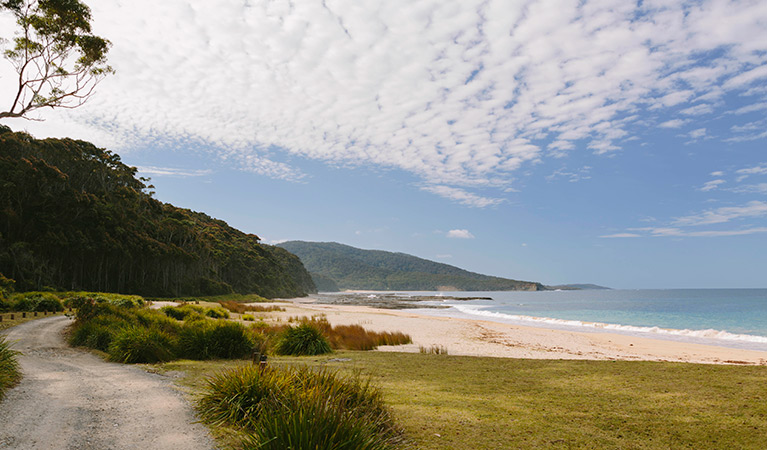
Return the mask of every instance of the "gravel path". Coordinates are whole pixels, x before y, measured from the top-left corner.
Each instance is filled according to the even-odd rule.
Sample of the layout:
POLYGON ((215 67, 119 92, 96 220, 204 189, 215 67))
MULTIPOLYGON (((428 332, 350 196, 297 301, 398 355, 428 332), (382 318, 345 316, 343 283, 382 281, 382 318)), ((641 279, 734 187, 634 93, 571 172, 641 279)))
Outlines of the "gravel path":
POLYGON ((20 384, 9 392, 0 405, 0 449, 140 449, 144 450, 165 449, 212 449, 216 447, 205 427, 196 423, 192 409, 165 376, 147 373, 136 367, 106 362, 87 352, 67 347, 62 336, 63 329, 71 322, 67 317, 59 316, 24 323, 4 332, 15 349, 24 353, 19 358, 24 377, 20 384))

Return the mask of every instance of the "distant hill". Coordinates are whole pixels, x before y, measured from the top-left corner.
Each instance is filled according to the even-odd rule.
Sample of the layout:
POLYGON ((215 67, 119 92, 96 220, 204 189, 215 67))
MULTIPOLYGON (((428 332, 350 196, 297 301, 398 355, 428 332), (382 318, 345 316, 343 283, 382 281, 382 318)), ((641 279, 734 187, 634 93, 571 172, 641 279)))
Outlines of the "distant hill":
POLYGON ((258 236, 244 233, 204 214, 154 200, 144 179, 136 177, 136 169, 122 163, 119 156, 87 142, 69 139, 35 139, 27 134, 12 132, 8 127, 0 126, 0 275, 16 280, 16 288, 23 290, 55 289, 118 292, 160 297, 175 296, 211 295, 229 293, 255 293, 265 297, 297 297, 315 291, 314 283, 298 258, 282 248, 261 244, 258 236))
POLYGON ((547 289, 541 283, 515 280, 484 275, 467 271, 450 265, 434 262, 406 254, 375 250, 365 250, 337 243, 326 243, 295 241, 289 241, 277 245, 300 257, 320 291, 327 291, 348 289, 369 290, 449 290, 486 291, 519 290, 531 291, 547 289))
POLYGON ((555 290, 611 290, 611 288, 597 285, 593 284, 565 284, 563 285, 547 286, 547 288, 555 290))

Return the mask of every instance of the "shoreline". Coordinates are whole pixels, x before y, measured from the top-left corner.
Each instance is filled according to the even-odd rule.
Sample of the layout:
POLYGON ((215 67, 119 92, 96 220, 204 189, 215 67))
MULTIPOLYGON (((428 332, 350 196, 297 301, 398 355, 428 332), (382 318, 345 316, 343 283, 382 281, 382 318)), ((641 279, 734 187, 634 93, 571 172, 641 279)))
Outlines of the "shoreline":
POLYGON ((451 355, 500 357, 505 358, 606 360, 663 361, 716 364, 767 365, 767 351, 751 350, 644 337, 607 332, 574 331, 504 323, 472 318, 445 317, 422 314, 416 311, 373 308, 368 306, 325 304, 316 302, 311 298, 285 299, 277 305, 286 307, 286 312, 278 313, 277 317, 283 318, 324 314, 333 326, 358 324, 373 331, 399 331, 411 335, 414 344, 380 347, 378 351, 419 352, 420 347, 442 346, 451 355))

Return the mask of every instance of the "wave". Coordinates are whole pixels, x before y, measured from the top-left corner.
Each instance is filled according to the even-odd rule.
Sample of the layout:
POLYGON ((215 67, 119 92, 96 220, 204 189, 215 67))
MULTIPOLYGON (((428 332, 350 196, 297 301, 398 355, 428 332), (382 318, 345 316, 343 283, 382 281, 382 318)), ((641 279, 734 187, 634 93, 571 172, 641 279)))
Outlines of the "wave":
POLYGON ((767 344, 767 336, 736 334, 721 330, 707 329, 703 330, 677 329, 670 329, 658 327, 649 327, 571 320, 508 314, 484 310, 485 306, 451 305, 457 310, 466 314, 491 318, 550 325, 615 331, 619 332, 642 333, 672 337, 684 337, 721 340, 735 342, 745 342, 767 344))

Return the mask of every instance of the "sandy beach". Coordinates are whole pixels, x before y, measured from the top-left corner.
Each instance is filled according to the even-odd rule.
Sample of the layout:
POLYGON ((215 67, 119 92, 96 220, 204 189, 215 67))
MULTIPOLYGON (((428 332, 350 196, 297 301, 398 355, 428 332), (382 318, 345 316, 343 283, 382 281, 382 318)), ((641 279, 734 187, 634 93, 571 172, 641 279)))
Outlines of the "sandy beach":
POLYGON ((478 320, 428 316, 405 310, 392 310, 350 305, 335 305, 315 303, 311 298, 285 300, 275 304, 285 308, 285 312, 268 314, 273 317, 281 317, 283 321, 291 317, 323 314, 332 325, 345 325, 358 324, 374 331, 399 331, 409 334, 413 340, 412 344, 393 347, 381 347, 378 351, 419 352, 420 347, 442 346, 452 355, 483 356, 512 358, 665 361, 718 364, 767 365, 767 352, 696 344, 607 333, 578 332, 522 326, 478 320))

